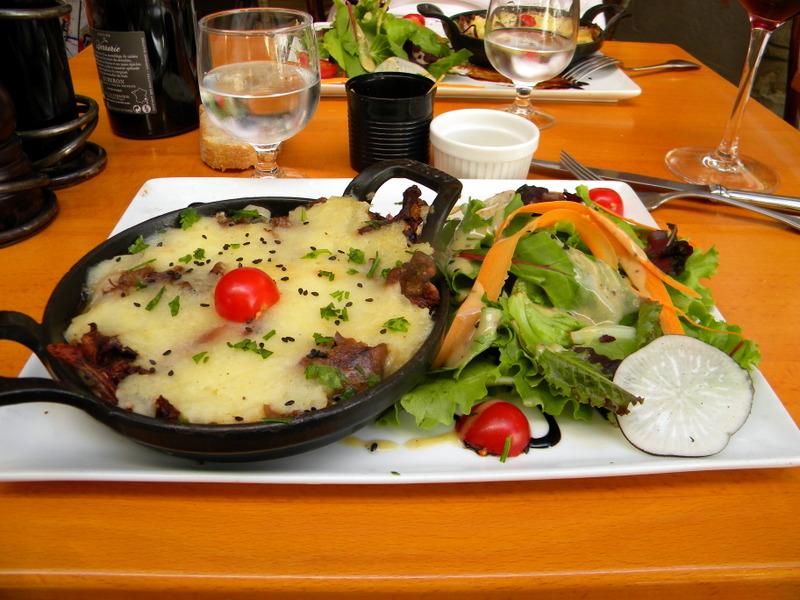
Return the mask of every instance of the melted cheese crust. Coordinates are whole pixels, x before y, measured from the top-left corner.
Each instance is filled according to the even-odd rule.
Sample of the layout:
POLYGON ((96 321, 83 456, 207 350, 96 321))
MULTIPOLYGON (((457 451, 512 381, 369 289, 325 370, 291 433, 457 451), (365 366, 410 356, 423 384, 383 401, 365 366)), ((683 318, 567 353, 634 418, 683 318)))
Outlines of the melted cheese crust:
POLYGON ((387 285, 381 272, 409 259, 411 250, 433 253, 429 245, 409 245, 399 222, 361 235, 357 232, 369 218, 367 204, 347 198, 331 198, 326 201, 293 210, 289 216, 291 227, 275 227, 270 223, 222 225, 212 218, 204 218, 185 230, 171 229, 148 240, 145 251, 108 260, 92 268, 86 284, 91 293, 88 310, 74 319, 65 335, 71 344, 89 329, 90 323, 138 353, 136 364, 152 372, 123 379, 116 393, 121 407, 150 416, 155 415, 155 400, 162 395, 190 422, 207 423, 254 422, 267 416, 286 415, 326 407, 331 390, 316 379, 306 379, 301 361, 316 347, 314 334, 332 337, 337 333, 372 346, 385 342, 389 350, 384 377, 399 369, 420 346, 433 328, 429 310, 415 306, 401 294, 399 284, 387 285), (220 261, 227 271, 244 265, 261 269, 274 279, 281 295, 279 301, 258 319, 247 323, 234 323, 217 316, 212 295, 220 276, 209 272, 220 261), (178 281, 154 283, 121 293, 113 288, 121 273, 147 262, 159 273, 182 265, 186 269, 178 281), (395 331, 385 326, 388 320, 401 318, 408 322, 407 332, 395 331), (258 352, 233 347, 247 341, 273 353, 265 358, 258 352), (353 249, 363 252, 364 262, 359 262, 353 249), (164 287, 159 302, 151 305, 164 287))

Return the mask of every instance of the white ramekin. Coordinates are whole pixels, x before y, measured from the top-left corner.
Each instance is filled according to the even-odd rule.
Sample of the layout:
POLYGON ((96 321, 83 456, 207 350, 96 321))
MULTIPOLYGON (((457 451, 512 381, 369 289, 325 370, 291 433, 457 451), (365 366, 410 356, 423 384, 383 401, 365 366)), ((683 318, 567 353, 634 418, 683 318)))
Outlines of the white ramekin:
POLYGON ((472 179, 526 179, 533 155, 538 146, 540 136, 539 129, 530 121, 520 116, 493 109, 462 109, 444 113, 434 118, 430 126, 430 137, 433 153, 433 166, 457 178, 472 179))

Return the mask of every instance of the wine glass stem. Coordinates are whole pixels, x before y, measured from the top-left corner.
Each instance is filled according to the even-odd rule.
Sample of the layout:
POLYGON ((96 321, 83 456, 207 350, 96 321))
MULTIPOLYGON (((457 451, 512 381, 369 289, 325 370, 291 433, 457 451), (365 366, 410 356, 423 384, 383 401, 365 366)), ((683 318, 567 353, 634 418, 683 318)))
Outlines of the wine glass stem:
POLYGON ((768 42, 774 30, 756 26, 751 19, 750 39, 744 68, 730 117, 723 138, 715 152, 714 159, 728 163, 738 163, 738 150, 741 126, 744 114, 755 80, 755 75, 768 42))
POLYGON ((520 113, 527 113, 532 111, 532 106, 531 102, 532 88, 527 86, 516 86, 516 96, 514 102, 513 112, 520 113))
POLYGON ((270 144, 266 145, 254 145, 256 156, 255 170, 252 176, 258 178, 274 178, 278 177, 280 170, 277 164, 277 157, 280 144, 270 144))

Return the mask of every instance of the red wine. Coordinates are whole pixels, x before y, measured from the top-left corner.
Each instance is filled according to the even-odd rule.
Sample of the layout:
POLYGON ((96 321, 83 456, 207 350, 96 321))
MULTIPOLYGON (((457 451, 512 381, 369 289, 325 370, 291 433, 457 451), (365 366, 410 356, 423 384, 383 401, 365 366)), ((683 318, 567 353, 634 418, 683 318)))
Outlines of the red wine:
POLYGON ((133 138, 156 138, 176 135, 196 128, 199 123, 199 90, 196 76, 195 19, 191 0, 85 0, 98 72, 103 90, 103 97, 112 129, 117 135, 133 138))
POLYGON ((746 10, 759 21, 767 21, 772 23, 772 26, 782 23, 792 18, 800 12, 800 0, 739 0, 746 10))

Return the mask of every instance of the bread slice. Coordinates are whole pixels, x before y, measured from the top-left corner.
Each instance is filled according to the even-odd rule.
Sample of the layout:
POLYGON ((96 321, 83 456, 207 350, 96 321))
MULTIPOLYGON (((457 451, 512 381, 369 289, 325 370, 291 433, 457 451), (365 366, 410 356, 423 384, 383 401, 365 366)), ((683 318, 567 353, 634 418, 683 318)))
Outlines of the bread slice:
POLYGON ((200 136, 200 158, 211 168, 222 171, 231 170, 243 170, 250 169, 256 163, 255 150, 249 144, 236 140, 223 131, 210 120, 201 105, 199 122, 200 136))

